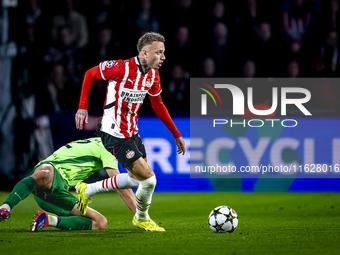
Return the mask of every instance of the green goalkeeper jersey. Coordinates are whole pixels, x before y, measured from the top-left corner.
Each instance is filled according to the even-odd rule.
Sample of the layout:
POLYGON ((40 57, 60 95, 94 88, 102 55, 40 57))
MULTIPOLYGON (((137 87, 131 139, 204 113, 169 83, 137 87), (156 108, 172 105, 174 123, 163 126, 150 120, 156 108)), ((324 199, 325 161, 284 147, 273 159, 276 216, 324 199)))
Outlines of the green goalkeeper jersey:
POLYGON ((31 173, 32 175, 38 165, 49 163, 53 165, 67 182, 69 187, 73 187, 79 182, 84 180, 102 168, 107 168, 118 169, 118 161, 112 154, 105 149, 99 137, 82 140, 71 142, 60 148, 47 158, 37 164, 37 165, 31 173))

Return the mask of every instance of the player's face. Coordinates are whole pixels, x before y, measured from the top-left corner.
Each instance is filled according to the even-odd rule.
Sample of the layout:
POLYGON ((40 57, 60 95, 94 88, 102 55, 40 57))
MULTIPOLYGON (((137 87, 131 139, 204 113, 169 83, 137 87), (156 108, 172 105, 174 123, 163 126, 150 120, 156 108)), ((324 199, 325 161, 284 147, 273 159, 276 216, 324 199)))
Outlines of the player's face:
POLYGON ((162 42, 154 42, 150 45, 145 46, 145 57, 147 62, 147 66, 150 68, 155 69, 159 69, 160 65, 161 66, 165 59, 164 51, 165 51, 164 43, 162 42))

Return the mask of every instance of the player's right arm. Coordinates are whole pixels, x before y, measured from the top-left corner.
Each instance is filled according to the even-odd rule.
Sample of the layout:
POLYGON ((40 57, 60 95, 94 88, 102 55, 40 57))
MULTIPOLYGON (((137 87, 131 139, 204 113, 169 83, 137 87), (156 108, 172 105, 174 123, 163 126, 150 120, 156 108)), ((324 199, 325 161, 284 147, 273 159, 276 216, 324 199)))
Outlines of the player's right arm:
MULTIPOLYGON (((135 214, 136 212, 136 201, 135 196, 132 190, 133 189, 121 189, 123 190, 118 190, 117 192, 120 196, 131 211, 135 214)), ((118 169, 116 169, 106 168, 106 171, 109 177, 112 177, 119 174, 120 173, 118 169)), ((129 171, 128 173, 131 177, 136 179, 135 177, 131 176, 131 174, 129 171)))
POLYGON ((79 105, 78 110, 75 116, 76 128, 78 129, 82 129, 84 120, 87 124, 88 122, 88 99, 90 91, 95 80, 101 80, 102 78, 100 72, 100 70, 98 66, 96 66, 86 71, 83 82, 79 105))
POLYGON ((75 116, 75 120, 77 129, 82 129, 84 120, 88 124, 88 100, 90 91, 95 80, 117 80, 121 79, 124 74, 124 68, 122 60, 115 61, 105 61, 100 63, 99 66, 94 67, 88 70, 85 74, 83 82, 80 100, 78 110, 75 116))

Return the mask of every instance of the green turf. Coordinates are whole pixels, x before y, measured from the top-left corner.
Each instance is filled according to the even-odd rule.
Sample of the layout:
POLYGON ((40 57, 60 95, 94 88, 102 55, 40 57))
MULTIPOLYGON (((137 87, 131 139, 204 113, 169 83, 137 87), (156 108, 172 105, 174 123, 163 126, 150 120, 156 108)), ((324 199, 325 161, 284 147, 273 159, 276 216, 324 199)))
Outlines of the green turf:
MULTIPOLYGON (((158 223, 165 228, 167 232, 159 233, 144 232, 132 226, 131 220, 133 216, 116 193, 97 194, 90 206, 106 216, 109 223, 106 231, 63 231, 48 227, 39 232, 32 233, 27 231, 34 213, 38 208, 31 195, 13 209, 11 218, 6 223, 0 223, 0 254, 95 254, 163 254, 285 254, 339 254, 340 246, 340 193, 155 193, 149 215, 158 223), (239 216, 239 226, 233 234, 216 234, 211 231, 208 225, 207 218, 211 210, 218 205, 228 205, 235 209, 239 216)), ((5 200, 8 193, 0 192, 0 203, 5 200)))

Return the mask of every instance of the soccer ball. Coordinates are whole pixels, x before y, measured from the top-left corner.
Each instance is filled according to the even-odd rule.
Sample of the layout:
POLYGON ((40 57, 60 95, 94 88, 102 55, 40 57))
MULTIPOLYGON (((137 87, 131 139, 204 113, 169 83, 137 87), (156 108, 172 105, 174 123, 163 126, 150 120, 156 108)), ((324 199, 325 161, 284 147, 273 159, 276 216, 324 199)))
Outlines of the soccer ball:
POLYGON ((218 233, 232 233, 237 228, 238 224, 238 216, 235 210, 234 210, 228 206, 220 206, 215 208, 211 211, 211 212, 208 218, 208 222, 210 227, 213 232, 218 233))

